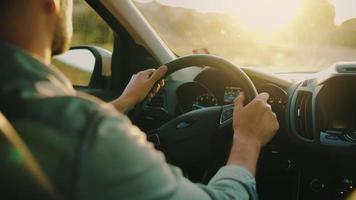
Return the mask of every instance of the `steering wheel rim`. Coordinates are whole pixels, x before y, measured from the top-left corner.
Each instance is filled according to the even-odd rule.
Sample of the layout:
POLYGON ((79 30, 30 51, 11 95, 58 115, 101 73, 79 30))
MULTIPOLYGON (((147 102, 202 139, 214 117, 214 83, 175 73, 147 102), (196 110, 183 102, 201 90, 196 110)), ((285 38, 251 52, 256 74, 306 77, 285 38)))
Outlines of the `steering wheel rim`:
POLYGON ((180 57, 166 64, 168 70, 165 76, 166 77, 179 70, 190 67, 194 66, 201 67, 207 66, 221 70, 225 74, 229 76, 234 75, 241 79, 241 84, 246 96, 246 103, 250 102, 253 99, 258 95, 257 91, 254 85, 251 80, 244 71, 242 71, 240 67, 225 59, 217 56, 204 54, 196 54, 180 57))
MULTIPOLYGON (((150 134, 149 138, 153 136, 155 141, 159 141, 159 149, 165 153, 167 161, 182 168, 186 165, 204 164, 208 165, 203 178, 202 182, 207 183, 211 177, 215 174, 216 170, 226 163, 226 158, 229 153, 232 141, 232 121, 233 105, 216 106, 193 111, 181 115, 165 124, 150 134), (178 151, 174 148, 183 149, 194 149, 194 152, 190 152, 178 151), (222 159, 217 157, 224 157, 222 159), (214 160, 209 161, 211 158, 214 160)), ((203 67, 207 66, 218 69, 224 74, 234 79, 239 79, 239 83, 243 90, 246 98, 244 103, 248 103, 257 96, 257 90, 249 77, 242 71, 240 67, 222 58, 216 56, 195 54, 178 58, 166 64, 168 70, 165 77, 179 70, 190 67, 195 66, 203 67)))

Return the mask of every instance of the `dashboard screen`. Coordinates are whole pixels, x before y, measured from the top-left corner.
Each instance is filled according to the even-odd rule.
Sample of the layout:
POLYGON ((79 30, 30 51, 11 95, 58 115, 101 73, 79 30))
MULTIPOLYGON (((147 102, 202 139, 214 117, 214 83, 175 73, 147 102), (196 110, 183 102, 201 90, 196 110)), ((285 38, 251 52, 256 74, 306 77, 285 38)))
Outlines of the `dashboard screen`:
POLYGON ((224 103, 229 104, 229 103, 233 103, 236 98, 238 97, 241 92, 241 88, 237 87, 227 86, 229 87, 225 87, 224 96, 224 103))
POLYGON ((356 131, 356 95, 355 91, 356 81, 354 80, 350 80, 343 78, 345 79, 335 81, 329 84, 324 86, 323 90, 319 93, 318 100, 318 106, 319 104, 318 112, 320 120, 320 126, 322 130, 337 130, 346 131, 351 129, 356 131))
POLYGON ((328 112, 328 123, 329 121, 328 127, 332 129, 346 129, 350 128, 355 129, 356 127, 356 105, 355 107, 356 96, 351 95, 343 96, 339 95, 336 101, 333 101, 336 103, 330 103, 327 108, 325 108, 328 112))

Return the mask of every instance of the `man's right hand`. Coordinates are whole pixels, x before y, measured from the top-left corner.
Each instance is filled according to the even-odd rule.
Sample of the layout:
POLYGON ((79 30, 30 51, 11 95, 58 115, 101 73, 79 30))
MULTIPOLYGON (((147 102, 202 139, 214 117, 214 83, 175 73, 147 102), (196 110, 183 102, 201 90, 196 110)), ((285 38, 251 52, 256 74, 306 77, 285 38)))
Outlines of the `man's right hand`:
POLYGON ((246 140, 251 140, 258 143, 263 146, 273 137, 277 130, 278 130, 279 126, 275 113, 272 112, 271 107, 267 102, 269 94, 265 93, 261 93, 252 101, 247 105, 243 107, 243 102, 245 98, 244 95, 240 95, 235 101, 235 106, 233 123, 234 133, 238 135, 238 137, 242 137, 246 140))
POLYGON ((261 147, 270 141, 280 127, 275 114, 272 112, 271 107, 267 102, 269 95, 266 93, 261 93, 253 100, 245 106, 243 104, 245 98, 243 94, 238 97, 235 101, 235 107, 233 117, 234 138, 228 164, 234 164, 243 166, 253 174, 255 174, 257 161, 261 147))

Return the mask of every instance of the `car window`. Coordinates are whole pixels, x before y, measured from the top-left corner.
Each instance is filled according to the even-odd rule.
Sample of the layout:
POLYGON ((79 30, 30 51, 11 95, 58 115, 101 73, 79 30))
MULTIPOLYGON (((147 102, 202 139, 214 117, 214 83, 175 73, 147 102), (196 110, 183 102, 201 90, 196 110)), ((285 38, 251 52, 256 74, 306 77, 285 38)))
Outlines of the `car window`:
MULTIPOLYGON (((113 32, 103 19, 83 0, 74 0, 73 18, 74 34, 72 43, 72 47, 86 45, 93 45, 112 51, 113 49, 113 41, 114 39, 113 32)), ((53 59, 52 64, 67 76, 74 86, 88 86, 90 81, 91 75, 94 69, 95 63, 95 56, 88 50, 70 50, 68 52, 53 59)))

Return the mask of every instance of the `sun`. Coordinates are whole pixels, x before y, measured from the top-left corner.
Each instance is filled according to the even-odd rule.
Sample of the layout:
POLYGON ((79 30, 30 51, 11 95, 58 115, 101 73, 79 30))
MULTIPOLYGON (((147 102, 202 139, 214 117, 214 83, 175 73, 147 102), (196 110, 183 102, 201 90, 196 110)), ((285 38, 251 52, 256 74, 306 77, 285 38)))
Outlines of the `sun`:
POLYGON ((301 0, 236 0, 234 4, 234 9, 229 10, 235 14, 247 28, 267 32, 273 32, 278 31, 282 29, 290 23, 297 14, 299 8, 301 4, 301 0))

